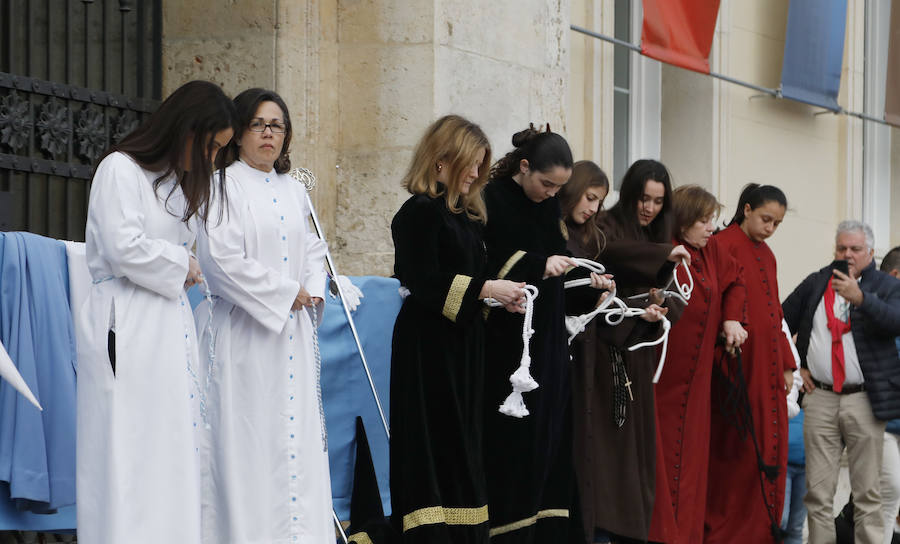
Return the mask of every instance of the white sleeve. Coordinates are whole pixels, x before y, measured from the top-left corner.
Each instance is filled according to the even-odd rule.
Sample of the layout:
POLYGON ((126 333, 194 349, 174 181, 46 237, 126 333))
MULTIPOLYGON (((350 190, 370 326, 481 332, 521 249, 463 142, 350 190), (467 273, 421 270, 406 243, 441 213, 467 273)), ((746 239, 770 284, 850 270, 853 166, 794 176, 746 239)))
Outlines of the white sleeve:
POLYGON ((276 332, 282 331, 290 313, 290 309, 300 288, 299 283, 252 258, 246 257, 244 249, 244 216, 241 196, 234 183, 228 183, 228 208, 218 225, 211 221, 206 231, 200 230, 197 242, 197 253, 204 275, 215 293, 244 310, 265 327, 276 332))
POLYGON ((791 348, 792 354, 794 358, 796 368, 793 373, 793 378, 792 387, 787 397, 787 406, 789 419, 794 417, 799 414, 800 408, 798 402, 799 390, 803 383, 802 378, 799 371, 800 367, 800 363, 799 354, 792 339, 789 328, 784 318, 782 321, 782 331, 785 335, 791 348))
POLYGON ((175 298, 182 292, 188 271, 189 254, 187 249, 164 239, 152 239, 147 237, 144 229, 145 207, 157 204, 143 202, 142 184, 151 182, 140 168, 128 158, 114 153, 104 159, 98 168, 92 183, 89 211, 89 222, 99 255, 108 263, 114 275, 118 277, 123 276, 132 282, 168 298, 175 298))
POLYGON ((303 275, 303 284, 309 294, 314 297, 324 298, 327 280, 325 268, 325 260, 327 249, 326 242, 313 233, 307 233, 306 240, 306 251, 303 275))

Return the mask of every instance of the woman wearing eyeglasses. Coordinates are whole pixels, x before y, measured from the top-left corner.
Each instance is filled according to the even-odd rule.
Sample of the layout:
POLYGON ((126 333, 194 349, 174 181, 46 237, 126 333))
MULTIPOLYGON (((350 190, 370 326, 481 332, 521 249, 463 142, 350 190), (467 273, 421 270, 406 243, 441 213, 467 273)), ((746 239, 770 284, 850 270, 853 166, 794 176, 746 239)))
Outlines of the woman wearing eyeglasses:
POLYGON ((276 92, 249 88, 234 99, 239 121, 233 141, 226 151, 227 211, 218 223, 210 221, 207 230, 198 232, 198 257, 214 298, 211 322, 207 302, 195 309, 200 353, 206 356, 207 364, 197 376, 206 407, 201 457, 204 472, 202 480, 203 543, 324 542, 333 540, 329 470, 318 394, 317 369, 312 341, 313 327, 320 322, 325 285, 325 243, 308 231, 305 186, 288 175, 291 126, 288 109, 276 92), (209 353, 210 332, 216 343, 209 353))

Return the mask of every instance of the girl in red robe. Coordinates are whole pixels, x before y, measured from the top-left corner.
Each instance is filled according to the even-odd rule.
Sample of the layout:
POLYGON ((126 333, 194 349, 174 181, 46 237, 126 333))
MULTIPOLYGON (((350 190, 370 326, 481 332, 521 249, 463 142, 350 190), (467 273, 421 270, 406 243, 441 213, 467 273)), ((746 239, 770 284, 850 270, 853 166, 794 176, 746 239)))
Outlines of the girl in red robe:
MULTIPOLYGON (((671 331, 666 365, 655 390, 659 434, 665 470, 657 470, 657 493, 651 539, 659 538, 671 543, 700 543, 703 539, 710 440, 711 381, 716 340, 723 333, 728 347, 741 345, 748 335, 740 323, 745 322, 745 291, 736 260, 720 247, 717 239, 712 237, 715 217, 721 207, 714 196, 699 186, 691 185, 677 188, 673 193, 675 244, 683 244, 691 254, 690 271, 695 286, 689 304, 671 331), (662 506, 669 502, 674 519, 669 518, 667 535, 657 530, 661 526, 662 506), (658 482, 663 473, 666 477, 666 482, 658 482)), ((678 280, 683 283, 689 280, 683 268, 677 268, 678 280)))
POLYGON ((719 352, 715 362, 723 365, 715 369, 712 390, 712 417, 708 489, 705 528, 705 543, 751 542, 755 543, 776 542, 783 505, 788 444, 786 395, 790 389, 795 364, 787 337, 782 332, 782 313, 778 291, 775 256, 765 242, 775 231, 783 219, 787 204, 784 193, 776 187, 750 184, 742 192, 736 213, 728 227, 714 236, 720 250, 730 252, 741 268, 746 289, 748 338, 742 347, 742 376, 735 374, 736 366, 719 352), (737 418, 728 400, 733 400, 736 385, 738 392, 745 384, 747 405, 739 406, 737 418), (750 420, 740 417, 741 407, 749 409, 750 420))

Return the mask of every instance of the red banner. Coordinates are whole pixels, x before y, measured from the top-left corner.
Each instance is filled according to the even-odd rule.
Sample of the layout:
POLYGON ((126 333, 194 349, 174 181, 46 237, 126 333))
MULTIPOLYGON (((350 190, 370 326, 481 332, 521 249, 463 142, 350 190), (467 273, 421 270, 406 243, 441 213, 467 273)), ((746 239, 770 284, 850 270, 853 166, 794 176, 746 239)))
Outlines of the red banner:
POLYGON ((643 0, 643 23, 641 47, 643 54, 660 61, 702 73, 709 73, 709 57, 719 8, 720 0, 643 0))

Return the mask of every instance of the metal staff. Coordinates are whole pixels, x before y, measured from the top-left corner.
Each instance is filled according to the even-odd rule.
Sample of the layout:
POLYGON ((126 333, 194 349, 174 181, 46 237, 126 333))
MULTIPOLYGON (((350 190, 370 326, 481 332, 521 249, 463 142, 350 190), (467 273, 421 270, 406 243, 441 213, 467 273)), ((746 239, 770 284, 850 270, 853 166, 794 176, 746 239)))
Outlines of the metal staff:
MULTIPOLYGON (((351 330, 364 369, 388 440, 390 440, 390 432, 388 423, 367 361, 355 323, 345 299, 343 289, 338 279, 338 274, 329 249, 326 245, 326 261, 333 279, 333 283, 337 288, 343 309, 351 330)), ((289 172, 290 176, 304 184, 307 190, 306 194, 308 207, 316 232, 320 239, 324 240, 324 235, 309 194, 316 183, 316 178, 310 170, 303 168, 297 168, 289 172)))
POLYGON ((348 544, 348 538, 338 517, 335 510, 333 508, 333 517, 335 525, 339 533, 344 544, 348 544))

